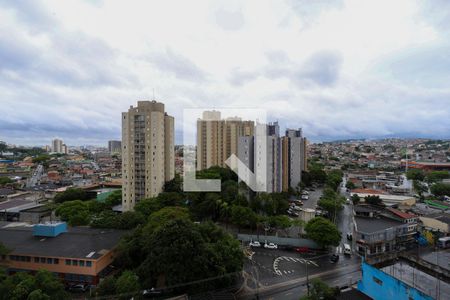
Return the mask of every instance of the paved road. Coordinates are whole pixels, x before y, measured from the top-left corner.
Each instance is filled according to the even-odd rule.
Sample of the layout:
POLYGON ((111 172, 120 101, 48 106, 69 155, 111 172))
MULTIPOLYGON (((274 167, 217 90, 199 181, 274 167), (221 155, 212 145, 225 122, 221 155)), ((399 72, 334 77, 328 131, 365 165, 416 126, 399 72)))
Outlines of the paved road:
POLYGON ((27 187, 33 187, 39 183, 44 171, 44 169, 43 165, 39 164, 35 170, 32 175, 28 180, 27 183, 27 187))
POLYGON ((306 293, 306 268, 308 268, 308 276, 310 280, 317 277, 321 278, 331 286, 347 286, 354 283, 361 278, 360 269, 360 261, 356 256, 350 257, 346 257, 342 256, 338 263, 334 264, 329 261, 329 255, 324 255, 317 257, 305 257, 293 252, 277 250, 256 249, 254 254, 252 263, 246 266, 246 271, 251 275, 247 282, 246 297, 243 299, 252 299, 258 292, 262 299, 297 299, 302 295, 306 293), (256 282, 258 282, 258 288, 256 288, 256 282))
POLYGON ((315 209, 318 201, 321 196, 322 196, 323 188, 318 188, 313 191, 309 191, 309 199, 307 200, 302 200, 304 204, 302 207, 303 208, 310 208, 315 209))
MULTIPOLYGON (((254 254, 251 261, 246 266, 246 271, 252 274, 253 285, 247 285, 252 288, 246 291, 249 293, 245 299, 253 299, 257 290, 259 294, 261 299, 297 299, 301 296, 306 294, 306 281, 307 267, 309 279, 319 277, 331 286, 347 286, 351 284, 355 284, 361 277, 360 266, 360 258, 355 254, 348 256, 343 256, 343 243, 353 243, 348 241, 346 236, 347 232, 353 232, 353 208, 351 204, 345 204, 343 210, 338 214, 336 222, 339 229, 342 233, 342 240, 335 252, 339 254, 340 258, 338 262, 334 264, 329 261, 329 255, 324 255, 320 257, 313 257, 303 256, 295 252, 279 250, 258 249, 254 249, 254 254), (258 288, 256 290, 256 282, 255 277, 259 283, 258 288)), ((316 191, 311 191, 309 200, 304 201, 303 208, 315 208, 319 199, 322 194, 323 189, 316 189, 316 191)), ((345 187, 341 188, 341 194, 348 197, 345 187)), ((352 244, 352 250, 356 249, 352 244)), ((346 186, 344 181, 342 186, 346 186)))

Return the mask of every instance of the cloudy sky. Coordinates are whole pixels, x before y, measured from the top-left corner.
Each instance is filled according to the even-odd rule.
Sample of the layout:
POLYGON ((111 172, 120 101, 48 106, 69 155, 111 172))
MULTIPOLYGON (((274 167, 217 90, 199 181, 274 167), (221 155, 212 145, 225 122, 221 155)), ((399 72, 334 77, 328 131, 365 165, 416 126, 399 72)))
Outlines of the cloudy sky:
POLYGON ((183 108, 255 108, 267 109, 269 120, 278 120, 282 127, 302 127, 305 135, 317 141, 342 138, 396 136, 450 137, 450 1, 377 0, 371 1, 354 0, 232 1, 66 1, 0 1, 0 140, 18 144, 49 144, 51 138, 60 137, 69 145, 101 144, 110 139, 120 139, 120 113, 139 100, 152 99, 154 88, 156 99, 166 103, 166 110, 176 118, 177 137, 181 137, 183 108))

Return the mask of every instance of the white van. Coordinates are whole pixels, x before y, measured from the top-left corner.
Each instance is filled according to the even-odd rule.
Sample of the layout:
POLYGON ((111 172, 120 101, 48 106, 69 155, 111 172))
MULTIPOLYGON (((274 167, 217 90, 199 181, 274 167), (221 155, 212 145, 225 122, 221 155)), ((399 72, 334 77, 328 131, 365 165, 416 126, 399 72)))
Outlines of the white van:
POLYGON ((351 249, 350 245, 346 243, 344 243, 344 254, 347 255, 351 255, 352 252, 351 249))

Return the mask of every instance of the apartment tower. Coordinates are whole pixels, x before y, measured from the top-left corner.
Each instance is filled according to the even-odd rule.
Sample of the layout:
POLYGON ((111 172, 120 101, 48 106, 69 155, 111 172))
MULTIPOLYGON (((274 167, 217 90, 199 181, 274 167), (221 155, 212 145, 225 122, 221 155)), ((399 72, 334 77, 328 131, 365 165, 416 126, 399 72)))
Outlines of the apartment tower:
POLYGON ((55 139, 53 140, 52 141, 52 147, 51 145, 52 152, 59 153, 63 153, 63 141, 60 139, 55 139))
POLYGON ((302 171, 306 171, 306 138, 302 138, 302 128, 298 129, 286 129, 285 135, 282 139, 282 145, 283 183, 283 191, 287 191, 290 187, 291 188, 295 189, 301 181, 302 171))
POLYGON ((218 111, 204 111, 201 119, 197 119, 197 170, 202 170, 214 166, 226 167, 225 162, 232 154, 238 155, 238 138, 241 136, 252 136, 254 128, 254 121, 244 121, 240 118, 236 117, 233 118, 221 119, 221 113, 218 111))
POLYGON ((122 206, 124 211, 132 210, 135 204, 142 199, 156 196, 162 191, 164 183, 174 178, 174 118, 165 112, 164 104, 156 101, 138 101, 137 107, 130 106, 128 112, 122 113, 122 206))

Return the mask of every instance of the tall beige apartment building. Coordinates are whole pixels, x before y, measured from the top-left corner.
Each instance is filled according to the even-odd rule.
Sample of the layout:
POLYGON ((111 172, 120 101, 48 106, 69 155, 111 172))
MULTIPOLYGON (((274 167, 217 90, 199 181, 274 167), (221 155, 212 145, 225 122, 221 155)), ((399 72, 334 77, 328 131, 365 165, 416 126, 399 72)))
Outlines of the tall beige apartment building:
POLYGON ((122 113, 122 206, 124 211, 132 210, 135 204, 142 199, 156 196, 162 191, 164 183, 174 178, 174 118, 165 112, 164 104, 156 101, 138 101, 137 107, 130 106, 128 112, 122 113))
POLYGON ((212 166, 218 166, 225 167, 225 160, 229 158, 231 154, 238 155, 238 138, 241 136, 252 136, 254 133, 254 121, 244 121, 240 118, 236 117, 233 118, 221 119, 221 113, 218 111, 204 111, 201 119, 197 119, 197 170, 201 170, 206 169, 212 166))

